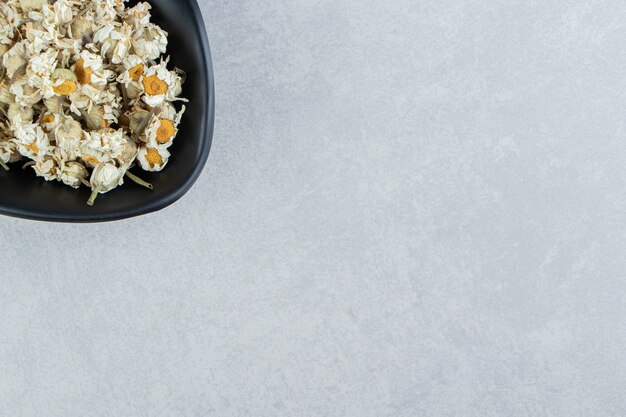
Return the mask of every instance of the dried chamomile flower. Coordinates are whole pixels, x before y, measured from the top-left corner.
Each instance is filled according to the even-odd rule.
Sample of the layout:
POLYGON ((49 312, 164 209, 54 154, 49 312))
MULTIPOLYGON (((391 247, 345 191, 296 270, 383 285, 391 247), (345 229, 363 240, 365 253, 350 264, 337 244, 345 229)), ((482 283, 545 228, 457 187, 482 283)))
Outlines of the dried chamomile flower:
POLYGON ((132 45, 136 54, 141 57, 144 61, 151 60, 155 60, 165 52, 167 48, 167 33, 155 24, 147 24, 134 32, 132 39, 132 45))
POLYGON ((136 143, 128 137, 124 137, 124 142, 122 146, 122 150, 116 158, 120 165, 124 166, 129 167, 133 164, 137 156, 138 151, 138 147, 136 143))
MULTIPOLYGON (((34 98, 33 105, 43 99, 48 99, 56 95, 54 83, 51 78, 52 74, 55 70, 57 51, 49 51, 50 53, 46 53, 35 56, 30 59, 25 77, 29 86, 35 91, 31 94, 34 98)), ((19 99, 18 94, 14 92, 16 99, 19 99)), ((19 79, 13 84, 14 85, 19 84, 19 79)))
POLYGON ((70 110, 80 116, 81 114, 81 110, 86 110, 91 113, 91 109, 95 106, 105 105, 110 108, 110 116, 117 116, 119 112, 121 97, 119 97, 117 90, 114 86, 108 86, 104 89, 99 89, 89 84, 84 84, 69 97, 70 101, 70 110))
POLYGON ((161 110, 156 114, 145 131, 146 140, 149 145, 156 146, 162 146, 169 147, 172 143, 178 131, 178 126, 185 110, 185 106, 183 106, 181 111, 177 114, 174 107, 168 103, 164 103, 161 110))
POLYGON ((16 162, 21 160, 22 156, 19 152, 16 141, 14 140, 2 140, 0 143, 0 164, 5 170, 9 170, 8 164, 16 162))
POLYGON ((35 78, 47 77, 51 77, 56 68, 57 64, 58 50, 50 49, 46 51, 36 55, 31 56, 28 62, 26 74, 31 85, 33 85, 31 81, 35 78))
POLYGON ((29 84, 29 78, 25 75, 19 77, 11 84, 10 91, 15 97, 15 102, 20 105, 24 107, 32 106, 42 100, 43 96, 40 88, 34 87, 29 84))
POLYGON ((108 80, 115 77, 115 73, 113 71, 105 69, 102 57, 87 50, 80 51, 80 53, 75 63, 75 72, 78 82, 82 84, 90 84, 101 89, 107 85, 108 80))
POLYGON ((90 184, 93 191, 88 203, 89 205, 93 205, 97 195, 106 193, 123 184, 126 170, 124 168, 118 167, 112 162, 108 162, 96 166, 91 176, 90 184))
POLYGON ((124 19, 127 23, 132 25, 135 29, 141 28, 147 26, 150 22, 151 13, 150 15, 151 6, 147 3, 143 2, 138 4, 131 8, 126 9, 124 15, 124 19))
POLYGON ((121 66, 119 75, 116 80, 124 91, 126 97, 129 101, 129 103, 135 103, 140 99, 143 92, 143 87, 141 82, 145 69, 144 61, 138 55, 129 55, 124 60, 121 66))
POLYGON ((113 64, 120 64, 127 55, 131 47, 132 26, 123 23, 121 27, 117 27, 111 24, 106 25, 96 31, 94 35, 94 42, 100 45, 102 56, 110 59, 113 64))
POLYGON ((163 61, 159 64, 151 67, 147 69, 142 79, 145 94, 142 99, 146 104, 152 107, 158 106, 167 101, 171 102, 177 100, 186 101, 178 97, 182 89, 182 83, 181 78, 176 72, 168 70, 166 66, 167 61, 163 61))
POLYGON ((65 184, 74 188, 79 188, 82 184, 86 184, 89 173, 87 169, 83 165, 78 162, 74 161, 69 161, 61 165, 59 175, 58 173, 59 180, 65 184))
POLYGON ((94 29, 94 25, 91 20, 83 16, 79 16, 74 18, 69 31, 72 38, 81 42, 81 44, 87 44, 91 42, 93 37, 94 29))
MULTIPOLYGON (((92 80, 92 76, 94 68, 87 62, 82 57, 76 61, 75 66, 75 71, 77 78, 78 82, 84 84, 91 84, 92 80)), ((88 54, 90 52, 84 51, 88 54)), ((106 83, 106 80, 103 81, 106 83)))
POLYGON ((107 128, 99 131, 89 132, 84 132, 85 136, 81 142, 80 149, 80 154, 83 160, 89 165, 96 165, 107 162, 119 157, 124 150, 126 139, 123 130, 116 130, 107 128))
MULTIPOLYGON (((65 152, 72 159, 77 159, 84 134, 81 124, 71 117, 65 116, 58 117, 52 116, 60 119, 54 131, 54 138, 57 147, 65 152)), ((46 129, 45 124, 43 129, 46 129)))
POLYGON ((133 167, 153 172, 164 169, 170 158, 169 148, 176 137, 185 106, 178 109, 172 103, 176 101, 188 101, 181 97, 183 79, 179 70, 168 70, 168 58, 164 59, 168 43, 167 32, 151 21, 151 6, 143 1, 127 8, 124 0, 0 0, 0 148, 0 167, 8 169, 8 165, 25 158, 37 176, 49 181, 58 181, 75 189, 85 185, 93 191, 87 204, 93 204, 98 194, 105 193, 123 184, 125 177, 142 186, 152 189, 151 185, 127 170, 133 167))
POLYGON ((56 160, 51 156, 44 156, 42 159, 36 160, 34 165, 31 165, 37 176, 42 177, 47 181, 52 181, 57 179, 58 169, 58 164, 56 160))
POLYGON ((6 70, 6 75, 12 79, 18 74, 25 70, 30 55, 27 49, 27 41, 21 41, 14 44, 12 48, 5 53, 2 58, 2 63, 6 70))
POLYGON ((145 70, 145 66, 144 61, 138 56, 133 54, 126 56, 122 62, 122 70, 120 74, 117 79, 117 81, 127 87, 132 83, 139 83, 139 82, 143 76, 145 70))
POLYGON ((170 155, 169 151, 164 147, 159 147, 141 146, 138 151, 137 158, 142 168, 147 171, 156 172, 161 171, 168 163, 170 155))
POLYGON ((123 11, 123 0, 99 0, 95 6, 96 12, 96 18, 100 21, 113 21, 117 16, 117 15, 123 11))
POLYGON ((61 116, 53 113, 45 113, 47 114, 42 114, 39 123, 42 128, 48 135, 51 141, 56 141, 54 134, 54 132, 61 122, 61 116))
POLYGON ((57 69, 52 73, 53 90, 57 95, 66 96, 71 94, 75 92, 78 88, 77 82, 77 78, 73 71, 66 69, 57 69))
POLYGON ((108 127, 118 122, 119 108, 113 103, 109 104, 99 105, 94 105, 87 109, 81 110, 81 111, 85 124, 89 130, 95 130, 108 127))
POLYGON ((93 105, 89 109, 85 109, 81 110, 81 114, 85 125, 90 131, 108 127, 109 123, 105 118, 105 111, 104 106, 97 105, 93 105))
POLYGON ((30 124, 24 125, 20 124, 12 126, 17 143, 18 150, 23 156, 36 161, 44 157, 51 149, 50 143, 48 137, 40 126, 36 124, 30 124))

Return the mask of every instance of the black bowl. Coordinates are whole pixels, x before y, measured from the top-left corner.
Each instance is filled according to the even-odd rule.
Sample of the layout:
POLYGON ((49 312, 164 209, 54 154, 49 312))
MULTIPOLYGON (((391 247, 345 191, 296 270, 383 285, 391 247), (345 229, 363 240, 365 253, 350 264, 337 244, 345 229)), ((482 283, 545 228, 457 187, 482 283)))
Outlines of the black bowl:
POLYGON ((200 175, 207 160, 211 146, 214 122, 214 91, 212 67, 209 46, 201 13, 195 0, 147 0, 152 6, 153 20, 169 33, 169 44, 167 53, 171 56, 170 66, 182 68, 187 75, 183 88, 183 96, 190 100, 180 126, 180 130, 171 150, 172 156, 166 168, 162 172, 151 174, 136 168, 131 170, 154 185, 153 192, 139 186, 127 179, 122 187, 98 197, 94 206, 86 205, 90 193, 86 186, 77 191, 58 182, 47 182, 35 176, 33 169, 21 170, 21 163, 12 164, 10 172, 0 169, 0 214, 37 220, 67 222, 94 222, 118 220, 157 211, 177 201, 190 189, 200 175))

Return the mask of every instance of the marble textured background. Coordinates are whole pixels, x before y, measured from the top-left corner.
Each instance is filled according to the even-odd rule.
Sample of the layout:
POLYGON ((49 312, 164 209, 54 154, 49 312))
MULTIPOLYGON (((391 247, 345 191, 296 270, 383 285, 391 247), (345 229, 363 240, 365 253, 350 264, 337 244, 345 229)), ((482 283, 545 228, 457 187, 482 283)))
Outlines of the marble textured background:
POLYGON ((148 416, 515 416, 612 417, 626 414, 626 282, 626 46, 626 2, 614 0, 477 1, 473 0, 202 0, 202 6, 214 54, 218 99, 214 148, 202 179, 182 201, 158 214, 119 223, 81 226, 44 224, 0 218, 0 417, 148 416))

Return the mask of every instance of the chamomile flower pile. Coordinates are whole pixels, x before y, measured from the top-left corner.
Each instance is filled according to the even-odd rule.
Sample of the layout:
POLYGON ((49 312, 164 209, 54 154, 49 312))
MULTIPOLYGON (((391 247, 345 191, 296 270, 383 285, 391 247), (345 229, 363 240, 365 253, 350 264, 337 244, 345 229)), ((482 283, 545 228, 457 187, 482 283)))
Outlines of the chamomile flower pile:
POLYGON ((96 197, 122 185, 125 177, 147 187, 152 187, 128 171, 136 165, 146 171, 160 171, 165 167, 170 156, 169 149, 175 139, 185 107, 176 108, 173 103, 186 100, 180 97, 183 72, 168 69, 168 59, 163 59, 167 46, 167 33, 150 21, 150 5, 142 2, 131 8, 125 7, 124 0, 0 0, 0 143, 0 166, 8 170, 8 164, 26 160, 25 167, 32 167, 36 174, 48 181, 59 181, 71 187, 89 186, 93 192, 88 204, 93 204, 96 197))

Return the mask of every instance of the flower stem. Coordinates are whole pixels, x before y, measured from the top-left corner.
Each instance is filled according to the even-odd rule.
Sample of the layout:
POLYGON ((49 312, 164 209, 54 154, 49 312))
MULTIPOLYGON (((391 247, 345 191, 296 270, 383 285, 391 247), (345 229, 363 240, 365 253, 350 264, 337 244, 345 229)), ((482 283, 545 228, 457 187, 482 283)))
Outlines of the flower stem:
POLYGON ((93 190, 91 195, 87 203, 89 206, 93 206, 95 201, 98 196, 99 192, 97 190, 93 190))
POLYGON ((153 185, 141 179, 135 175, 128 171, 127 170, 126 175, 127 177, 137 184, 149 189, 152 190, 154 189, 153 185))
POLYGON ((0 161, 0 166, 6 170, 7 171, 11 170, 10 169, 8 165, 1 160, 0 161))

